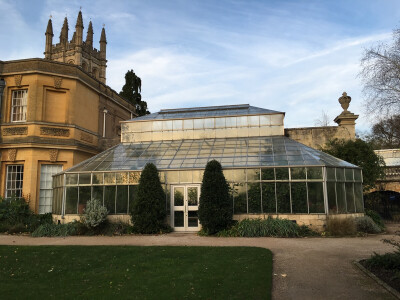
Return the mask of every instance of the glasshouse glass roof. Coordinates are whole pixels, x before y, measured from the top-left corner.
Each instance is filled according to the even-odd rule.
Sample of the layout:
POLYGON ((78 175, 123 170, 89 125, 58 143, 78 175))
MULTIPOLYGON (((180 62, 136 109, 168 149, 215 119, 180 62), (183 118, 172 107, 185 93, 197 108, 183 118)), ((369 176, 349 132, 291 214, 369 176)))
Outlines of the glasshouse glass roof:
POLYGON ((248 104, 241 104, 239 105, 213 106, 207 107, 179 108, 181 109, 168 109, 160 110, 159 112, 139 117, 131 120, 136 121, 162 119, 179 119, 194 118, 228 116, 246 115, 267 114, 271 114, 284 113, 280 112, 262 108, 251 106, 248 104))
POLYGON ((141 170, 148 163, 154 163, 159 170, 178 169, 204 169, 207 162, 213 159, 219 160, 224 168, 260 167, 279 166, 325 166, 358 168, 358 167, 320 151, 314 149, 283 136, 275 136, 271 137, 254 137, 186 140, 166 141, 155 141, 135 143, 121 143, 67 170, 66 172, 129 170, 141 170))

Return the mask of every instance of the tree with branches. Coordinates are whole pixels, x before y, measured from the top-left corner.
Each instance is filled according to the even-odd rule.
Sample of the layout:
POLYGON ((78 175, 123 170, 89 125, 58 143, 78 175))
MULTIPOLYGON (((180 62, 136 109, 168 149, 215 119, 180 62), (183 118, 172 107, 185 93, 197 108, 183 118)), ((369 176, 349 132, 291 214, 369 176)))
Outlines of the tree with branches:
POLYGON ((363 92, 366 98, 366 106, 369 113, 376 115, 390 115, 400 113, 400 28, 393 31, 393 37, 391 43, 387 44, 381 43, 366 50, 361 61, 361 65, 362 69, 360 73, 364 86, 363 92))
POLYGON ((372 143, 375 149, 383 149, 400 148, 400 115, 394 115, 384 119, 373 125, 371 134, 367 137, 372 143))

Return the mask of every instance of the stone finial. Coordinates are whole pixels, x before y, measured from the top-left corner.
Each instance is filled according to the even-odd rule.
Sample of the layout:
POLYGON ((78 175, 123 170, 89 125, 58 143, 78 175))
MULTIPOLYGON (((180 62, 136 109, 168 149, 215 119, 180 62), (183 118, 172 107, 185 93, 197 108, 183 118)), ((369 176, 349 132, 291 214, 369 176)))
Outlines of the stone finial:
POLYGON ((78 14, 77 20, 76 23, 76 27, 75 25, 76 29, 78 27, 84 28, 83 23, 83 21, 81 9, 78 14))
POLYGON ((341 97, 338 100, 341 105, 342 109, 343 107, 344 112, 345 112, 349 111, 347 110, 351 101, 351 97, 346 94, 348 93, 344 92, 343 92, 341 97))
POLYGON ((88 27, 87 35, 86 40, 86 44, 92 47, 93 45, 93 28, 92 23, 90 20, 88 27))
POLYGON ((68 42, 68 31, 69 29, 68 24, 68 20, 66 16, 64 20, 64 21, 60 34, 60 43, 64 44, 68 42))
POLYGON ((52 22, 51 17, 48 22, 48 23, 45 34, 46 35, 54 36, 53 31, 52 22))

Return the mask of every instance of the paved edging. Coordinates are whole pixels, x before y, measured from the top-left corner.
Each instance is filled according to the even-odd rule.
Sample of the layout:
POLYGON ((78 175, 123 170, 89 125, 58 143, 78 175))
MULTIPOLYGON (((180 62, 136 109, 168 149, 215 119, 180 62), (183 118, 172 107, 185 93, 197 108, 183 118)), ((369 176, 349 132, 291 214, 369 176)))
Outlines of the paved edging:
POLYGON ((363 272, 368 276, 374 280, 379 284, 382 286, 398 299, 400 299, 400 293, 396 290, 383 281, 367 269, 363 266, 357 261, 353 261, 353 264, 356 266, 363 272))

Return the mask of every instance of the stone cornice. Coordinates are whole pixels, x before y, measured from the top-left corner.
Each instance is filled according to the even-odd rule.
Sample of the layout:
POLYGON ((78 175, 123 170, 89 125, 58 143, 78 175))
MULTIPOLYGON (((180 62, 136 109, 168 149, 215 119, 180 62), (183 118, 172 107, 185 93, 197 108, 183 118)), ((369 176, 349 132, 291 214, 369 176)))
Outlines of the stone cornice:
POLYGON ((41 74, 54 76, 56 74, 61 77, 74 79, 78 80, 90 88, 101 94, 106 98, 112 101, 118 105, 134 113, 134 106, 118 94, 115 90, 92 77, 77 66, 75 65, 38 58, 32 58, 30 59, 26 59, 6 61, 0 61, 0 75, 7 75, 11 76, 19 74, 41 74))

